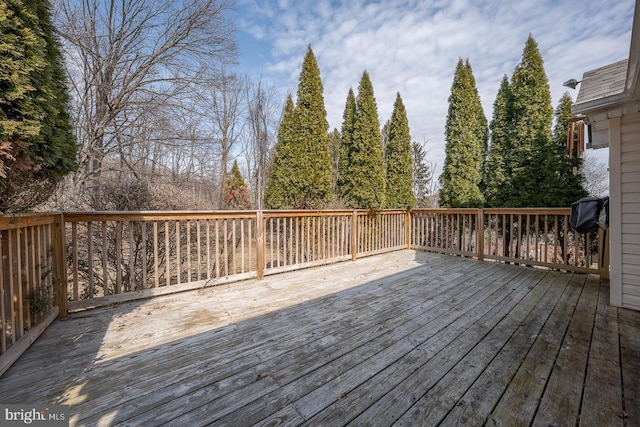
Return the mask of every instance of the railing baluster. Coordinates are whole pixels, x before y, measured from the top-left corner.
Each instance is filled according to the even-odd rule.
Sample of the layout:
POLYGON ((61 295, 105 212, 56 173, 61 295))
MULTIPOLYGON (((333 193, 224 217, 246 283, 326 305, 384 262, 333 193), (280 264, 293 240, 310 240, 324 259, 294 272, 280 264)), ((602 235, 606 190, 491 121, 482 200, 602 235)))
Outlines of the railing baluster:
POLYGON ((202 266, 201 268, 202 261, 201 254, 202 256, 201 245, 201 220, 197 219, 196 220, 196 254, 197 258, 196 263, 196 280, 202 280, 202 266))
MULTIPOLYGON (((252 246, 253 234, 252 230, 253 226, 252 225, 254 220, 250 218, 247 220, 248 226, 248 255, 249 259, 248 266, 249 270, 253 270, 253 261, 252 263, 253 255, 253 250, 252 246)), ((257 264, 256 266, 256 272, 257 270, 257 264)))
POLYGON ((241 273, 245 273, 245 219, 240 219, 240 235, 241 257, 241 273))
POLYGON ((148 264, 147 259, 147 224, 144 220, 140 222, 141 236, 141 243, 142 249, 141 247, 142 253, 141 257, 142 259, 142 282, 141 289, 146 289, 147 287, 148 264))
POLYGON ((176 274, 177 284, 182 283, 182 265, 181 234, 181 220, 175 220, 176 242, 176 274))
POLYGON ((102 276, 103 280, 102 284, 103 288, 103 296, 108 295, 108 258, 107 227, 107 223, 105 220, 102 224, 102 276))
POLYGON ((229 276, 229 269, 228 246, 228 220, 226 217, 223 221, 223 259, 224 265, 223 263, 224 276, 229 276))
POLYGON ((154 287, 159 287, 159 253, 158 230, 158 221, 153 220, 153 246, 154 268, 154 287))
MULTIPOLYGON (((3 262, 5 258, 5 234, 4 230, 0 230, 0 279, 2 279, 2 284, 0 287, 0 318, 2 335, 0 338, 0 350, 3 354, 7 349, 8 324, 7 312, 7 308, 5 305, 6 298, 5 297, 5 288, 7 281, 5 281, 5 263, 3 262)), ((7 234, 11 231, 8 229, 7 234)))
POLYGON ((72 261, 73 265, 72 269, 73 285, 73 300, 79 300, 79 294, 78 289, 79 285, 78 272, 78 250, 77 227, 77 223, 75 222, 71 224, 72 234, 71 251, 72 249, 72 261))
POLYGON ((116 245, 115 249, 116 253, 116 282, 115 293, 118 294, 122 292, 122 238, 121 221, 116 221, 115 229, 116 231, 116 245))
POLYGON ((263 279, 264 275, 265 259, 265 222, 262 211, 256 211, 256 251, 257 279, 259 280, 263 279))
POLYGON ((220 239, 220 223, 221 219, 216 219, 215 222, 215 258, 215 278, 221 277, 220 266, 220 257, 221 259, 219 243, 220 239))
POLYGON ((207 218, 205 221, 205 229, 206 251, 206 272, 207 270, 206 276, 207 280, 211 280, 211 254, 210 223, 210 219, 207 218))
POLYGON ((272 262, 272 267, 276 266, 280 266, 280 257, 281 249, 280 238, 281 234, 280 223, 281 218, 277 217, 275 219, 275 253, 276 261, 275 266, 272 262))
POLYGON ((129 279, 127 285, 126 291, 132 291, 136 290, 137 286, 135 280, 135 250, 134 233, 134 229, 135 223, 132 221, 128 221, 129 237, 129 279))
POLYGON ((87 276, 88 286, 87 293, 89 297, 93 297, 94 293, 94 257, 93 234, 93 222, 88 220, 87 225, 87 256, 88 258, 87 263, 88 267, 87 276))
POLYGON ((11 316, 11 344, 15 343, 17 338, 16 331, 18 327, 16 323, 16 308, 14 302, 17 298, 16 293, 16 285, 14 261, 15 261, 15 245, 13 236, 16 230, 10 229, 8 233, 8 283, 10 291, 10 298, 9 300, 11 316))
POLYGON ((165 286, 171 285, 171 256, 170 233, 170 223, 169 219, 164 221, 165 235, 165 286))
POLYGON ((236 220, 234 217, 231 221, 231 228, 232 232, 231 239, 231 249, 232 265, 232 269, 231 274, 236 274, 237 272, 236 247, 236 220))
POLYGON ((192 279, 192 262, 191 229, 191 220, 187 219, 185 223, 186 245, 185 252, 186 259, 185 259, 187 270, 187 282, 190 282, 192 279))

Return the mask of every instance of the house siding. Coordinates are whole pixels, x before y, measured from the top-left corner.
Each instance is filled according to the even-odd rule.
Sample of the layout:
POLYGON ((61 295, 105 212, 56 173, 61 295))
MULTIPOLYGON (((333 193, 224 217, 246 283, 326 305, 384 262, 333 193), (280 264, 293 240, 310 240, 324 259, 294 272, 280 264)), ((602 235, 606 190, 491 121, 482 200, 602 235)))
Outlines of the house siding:
POLYGON ((621 298, 623 307, 640 310, 640 113, 621 117, 620 124, 620 146, 619 150, 620 160, 619 172, 620 197, 619 220, 621 235, 620 245, 621 251, 620 265, 621 271, 621 298))

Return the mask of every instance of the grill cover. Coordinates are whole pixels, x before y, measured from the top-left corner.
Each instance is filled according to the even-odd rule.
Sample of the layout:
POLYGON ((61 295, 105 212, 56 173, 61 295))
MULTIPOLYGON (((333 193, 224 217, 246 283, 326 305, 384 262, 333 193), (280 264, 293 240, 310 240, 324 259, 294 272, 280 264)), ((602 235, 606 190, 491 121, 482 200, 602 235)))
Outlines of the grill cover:
MULTIPOLYGON (((584 233, 584 234, 597 231, 599 227, 600 215, 605 202, 608 206, 608 197, 604 198, 592 197, 585 197, 571 204, 571 212, 569 220, 571 227, 580 233, 584 233)), ((608 213, 606 208, 603 215, 607 216, 608 213)), ((603 222, 608 224, 608 218, 603 222)))

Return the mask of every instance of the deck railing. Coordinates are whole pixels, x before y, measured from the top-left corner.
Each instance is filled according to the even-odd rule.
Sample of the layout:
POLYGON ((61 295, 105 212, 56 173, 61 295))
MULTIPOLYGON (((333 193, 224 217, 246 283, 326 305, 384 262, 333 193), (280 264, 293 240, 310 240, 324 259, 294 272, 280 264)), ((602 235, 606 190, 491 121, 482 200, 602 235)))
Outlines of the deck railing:
POLYGON ((607 277, 608 265, 606 242, 602 232, 585 234, 578 233, 569 226, 570 209, 558 208, 529 208, 525 209, 420 209, 411 211, 411 248, 477 258, 483 260, 490 260, 563 270, 598 274, 607 277))
POLYGON ((0 329, 2 333, 0 340, 0 374, 6 370, 59 314, 58 308, 67 297, 59 292, 63 287, 66 266, 62 233, 62 216, 53 214, 0 217, 0 329))
POLYGON ((351 210, 325 210, 321 211, 266 211, 260 214, 265 232, 265 262, 260 264, 264 269, 259 269, 258 278, 262 273, 267 274, 347 260, 354 260, 358 257, 406 248, 408 243, 405 232, 407 216, 406 211, 398 210, 371 211, 351 210))
POLYGON ((602 235, 579 235, 568 226, 569 209, 513 209, 491 210, 465 209, 417 209, 409 212, 400 210, 366 211, 358 210, 284 211, 94 212, 69 212, 38 215, 0 217, 0 318, 2 334, 0 341, 0 374, 12 350, 27 346, 57 315, 64 316, 69 311, 249 278, 261 279, 264 275, 357 258, 384 252, 410 248, 495 261, 606 275, 608 270, 602 235))
POLYGON ((208 283, 219 283, 231 277, 238 280, 255 276, 256 271, 257 247, 255 242, 256 224, 256 213, 249 211, 227 212, 79 212, 63 213, 67 239, 68 267, 68 308, 72 310, 139 297, 143 297, 177 291, 185 287, 203 286, 208 283))

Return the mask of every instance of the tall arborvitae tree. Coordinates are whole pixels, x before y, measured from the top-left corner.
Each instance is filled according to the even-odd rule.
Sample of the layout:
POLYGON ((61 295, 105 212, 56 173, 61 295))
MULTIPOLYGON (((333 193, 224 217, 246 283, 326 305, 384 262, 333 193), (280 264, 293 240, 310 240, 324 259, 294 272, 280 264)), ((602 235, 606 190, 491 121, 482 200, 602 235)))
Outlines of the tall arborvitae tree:
POLYGON ((289 190, 296 185, 294 173, 292 171, 295 161, 295 142, 297 127, 295 113, 295 109, 291 95, 288 95, 283 108, 282 118, 278 129, 277 140, 274 149, 274 154, 273 163, 269 173, 269 177, 267 187, 265 191, 264 204, 266 208, 277 209, 289 209, 294 207, 295 201, 295 195, 289 190))
POLYGON ((334 130, 328 134, 329 146, 330 157, 331 161, 332 181, 332 190, 334 194, 338 194, 337 183, 339 166, 341 143, 341 135, 339 130, 334 128, 334 130))
POLYGON ((584 177, 582 171, 583 158, 578 155, 578 136, 577 125, 573 134, 573 143, 568 146, 568 127, 573 116, 571 109, 572 99, 568 92, 565 91, 555 111, 555 123, 552 142, 549 146, 549 151, 547 157, 544 191, 545 199, 545 206, 556 207, 568 207, 577 200, 588 195, 584 187, 584 177))
MULTIPOLYGON (((381 134, 381 141, 383 153, 386 153, 386 148, 389 141, 390 133, 389 135, 391 120, 387 120, 383 126, 382 125, 381 134)), ((385 160, 386 162, 386 157, 385 160)))
POLYGON ((386 181, 377 106, 369 74, 365 71, 362 76, 359 86, 356 102, 356 113, 353 128, 352 141, 351 145, 347 146, 348 168, 346 179, 347 183, 346 199, 350 201, 352 207, 368 209, 382 209, 385 205, 386 181))
POLYGON ((412 179, 413 173, 411 139, 406 111, 399 92, 398 92, 394 105, 393 113, 388 126, 388 138, 385 151, 386 177, 386 204, 387 208, 396 208, 411 209, 415 206, 416 200, 413 192, 412 179))
POLYGON ((484 153, 486 145, 487 131, 487 124, 476 87, 475 80, 468 60, 464 62, 460 59, 456 68, 449 103, 445 134, 446 138, 445 161, 440 181, 442 186, 440 192, 440 205, 444 207, 482 207, 484 200, 480 187, 482 179, 484 153))
POLYGON ((296 189, 299 194, 299 202, 295 208, 320 208, 327 204, 332 198, 332 179, 328 132, 329 125, 326 116, 323 94, 323 87, 317 62, 310 45, 303 62, 298 85, 296 109, 298 121, 299 144, 298 148, 301 161, 293 173, 297 174, 301 185, 296 189))
POLYGON ((22 1, 17 0, 0 3, 0 26, 2 33, 0 40, 0 133, 0 212, 26 210, 46 200, 63 176, 76 168, 76 148, 67 111, 68 103, 62 57, 50 16, 49 2, 42 0, 22 1))
POLYGON ((544 186, 547 157, 551 140, 551 128, 553 113, 549 85, 538 46, 533 37, 529 35, 524 49, 521 63, 517 65, 512 78, 511 89, 512 95, 513 131, 510 160, 512 171, 509 185, 504 188, 505 207, 533 207, 545 205, 544 194, 541 190, 544 186))
POLYGON ((339 158, 337 183, 338 193, 341 197, 347 200, 352 189, 352 182, 350 178, 351 174, 351 154, 353 150, 353 134, 356 115, 356 100, 352 88, 350 88, 347 97, 343 114, 343 118, 341 134, 341 142, 339 158))
POLYGON ((501 207, 505 206, 505 193, 512 173, 510 157, 513 129, 512 99, 510 85, 506 74, 503 79, 494 104, 493 117, 490 126, 491 143, 484 181, 486 205, 490 207, 501 207))
POLYGON ((323 96, 323 88, 316 59, 310 46, 303 62, 299 80, 296 106, 288 113, 289 117, 283 137, 288 141, 288 159, 277 160, 279 153, 277 149, 274 168, 279 168, 272 172, 272 178, 276 178, 268 187, 278 186, 278 178, 289 185, 276 189, 271 187, 270 194, 265 194, 265 204, 272 208, 293 208, 298 209, 321 208, 329 202, 332 196, 332 177, 327 122, 323 96))

